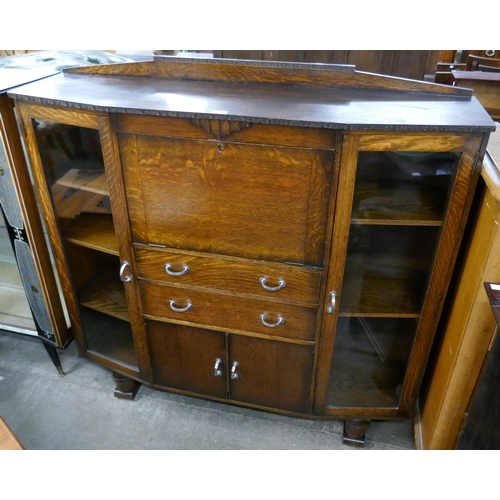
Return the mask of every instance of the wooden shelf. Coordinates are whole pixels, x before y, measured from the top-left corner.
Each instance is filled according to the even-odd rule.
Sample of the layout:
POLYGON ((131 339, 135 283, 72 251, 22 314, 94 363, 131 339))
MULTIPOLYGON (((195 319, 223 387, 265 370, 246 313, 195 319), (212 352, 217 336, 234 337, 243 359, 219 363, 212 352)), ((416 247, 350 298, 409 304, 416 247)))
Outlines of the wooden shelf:
POLYGON ((348 262, 346 266, 346 277, 343 287, 339 315, 344 316, 399 317, 414 318, 419 318, 425 287, 426 273, 396 267, 365 264, 363 269, 357 268, 355 263, 348 262))
POLYGON ((102 269, 94 275, 94 277, 83 287, 78 296, 80 304, 84 306, 122 320, 130 321, 123 284, 118 277, 118 269, 115 273, 106 269, 102 269))
POLYGON ((416 190, 412 184, 405 186, 401 183, 394 182, 392 187, 381 189, 369 184, 363 185, 357 185, 354 194, 352 216, 351 222, 355 224, 417 225, 432 226, 441 226, 443 222, 443 216, 446 198, 446 190, 433 187, 428 189, 423 186, 421 190, 416 190))
MULTIPOLYGON (((109 191, 105 174, 102 168, 98 169, 78 169, 74 168, 69 171, 54 184, 67 187, 90 192, 107 196, 109 196, 109 191)), ((97 161, 96 165, 100 165, 97 161)))
POLYGON ((71 224, 63 229, 64 238, 69 242, 113 255, 119 255, 118 245, 114 228, 113 220, 111 215, 101 214, 81 214, 71 220, 71 224))
POLYGON ((81 317, 87 340, 88 346, 88 351, 110 361, 121 364, 135 371, 139 370, 130 323, 118 319, 114 317, 102 314, 94 310, 83 307, 81 310, 81 317))

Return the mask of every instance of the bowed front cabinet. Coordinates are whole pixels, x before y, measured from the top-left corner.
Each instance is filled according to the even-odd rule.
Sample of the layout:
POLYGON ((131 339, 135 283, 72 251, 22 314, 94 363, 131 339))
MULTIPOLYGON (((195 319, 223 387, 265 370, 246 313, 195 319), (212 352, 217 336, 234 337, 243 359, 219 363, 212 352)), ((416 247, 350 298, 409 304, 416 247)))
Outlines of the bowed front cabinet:
POLYGON ((411 418, 488 138, 495 125, 469 90, 362 73, 345 66, 156 57, 153 61, 80 68, 14 90, 45 221, 53 244, 62 286, 81 355, 110 369, 116 381, 115 396, 132 398, 141 382, 156 388, 292 415, 345 420, 345 442, 362 445, 369 420, 411 418))

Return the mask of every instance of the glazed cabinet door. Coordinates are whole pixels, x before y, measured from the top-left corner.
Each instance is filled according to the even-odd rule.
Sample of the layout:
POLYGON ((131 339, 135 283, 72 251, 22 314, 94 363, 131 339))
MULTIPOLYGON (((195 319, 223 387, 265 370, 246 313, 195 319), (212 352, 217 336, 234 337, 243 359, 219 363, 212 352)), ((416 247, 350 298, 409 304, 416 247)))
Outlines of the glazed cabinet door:
POLYGON ((350 135, 344 141, 332 254, 327 287, 328 293, 323 326, 322 351, 320 358, 316 410, 334 415, 366 415, 366 409, 373 409, 373 415, 397 416, 410 408, 423 372, 456 252, 459 232, 473 176, 475 159, 481 140, 464 136, 388 135, 350 135))
POLYGON ((24 123, 27 141, 42 210, 53 249, 63 292, 71 321, 81 353, 113 370, 137 377, 140 371, 148 373, 137 354, 142 322, 135 306, 133 273, 128 255, 127 228, 120 211, 119 181, 116 181, 112 137, 106 118, 63 110, 44 109, 20 104, 20 108, 24 123))

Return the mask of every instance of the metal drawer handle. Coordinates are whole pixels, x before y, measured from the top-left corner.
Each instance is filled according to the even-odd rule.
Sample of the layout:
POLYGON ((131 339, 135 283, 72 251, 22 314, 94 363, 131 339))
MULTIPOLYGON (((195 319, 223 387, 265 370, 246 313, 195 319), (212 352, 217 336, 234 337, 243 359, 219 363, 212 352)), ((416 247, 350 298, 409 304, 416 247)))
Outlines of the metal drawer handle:
POLYGON ((181 276, 189 272, 190 268, 186 265, 184 265, 182 270, 178 272, 176 272, 172 271, 172 268, 170 264, 165 264, 164 268, 167 274, 171 275, 172 276, 181 276))
POLYGON ((188 302, 186 306, 182 308, 179 308, 175 306, 175 302, 174 300, 170 300, 169 303, 170 307, 174 312, 178 312, 182 313, 187 311, 191 309, 193 307, 192 303, 188 302))
POLYGON ((132 275, 126 276, 125 275, 125 270, 131 265, 126 261, 125 260, 120 268, 119 273, 120 280, 125 283, 132 281, 132 275))
POLYGON ((330 307, 327 308, 327 312, 328 314, 332 314, 334 312, 336 304, 336 297, 337 295, 335 291, 331 291, 330 293, 331 303, 330 307))
POLYGON ((231 371, 231 379, 238 379, 239 377, 238 373, 236 373, 236 369, 238 368, 239 364, 237 361, 235 361, 232 366, 231 371))
POLYGON ((215 362, 214 371, 214 376, 216 377, 220 377, 222 376, 222 372, 219 368, 222 363, 222 360, 219 358, 217 358, 215 362))
POLYGON ((278 316, 278 321, 275 323, 269 323, 267 322, 267 318, 265 314, 261 314, 260 317, 261 321, 265 327, 273 328, 277 327, 281 325, 285 322, 284 318, 280 316, 278 316))
POLYGON ((278 282, 278 286, 274 287, 271 287, 267 285, 267 280, 265 277, 261 277, 259 280, 263 288, 269 291, 277 291, 285 287, 287 283, 283 280, 281 278, 278 282))

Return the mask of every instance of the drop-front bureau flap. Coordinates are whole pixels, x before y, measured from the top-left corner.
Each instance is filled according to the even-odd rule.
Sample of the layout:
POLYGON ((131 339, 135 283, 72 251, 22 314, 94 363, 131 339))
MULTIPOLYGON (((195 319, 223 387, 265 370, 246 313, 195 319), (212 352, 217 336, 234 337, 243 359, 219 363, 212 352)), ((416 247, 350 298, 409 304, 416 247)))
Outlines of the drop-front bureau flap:
POLYGON ((275 261, 290 261, 322 266, 323 262, 326 224, 333 166, 333 151, 293 147, 232 143, 225 141, 201 140, 138 135, 119 134, 119 140, 134 242, 159 244, 174 248, 275 261))

